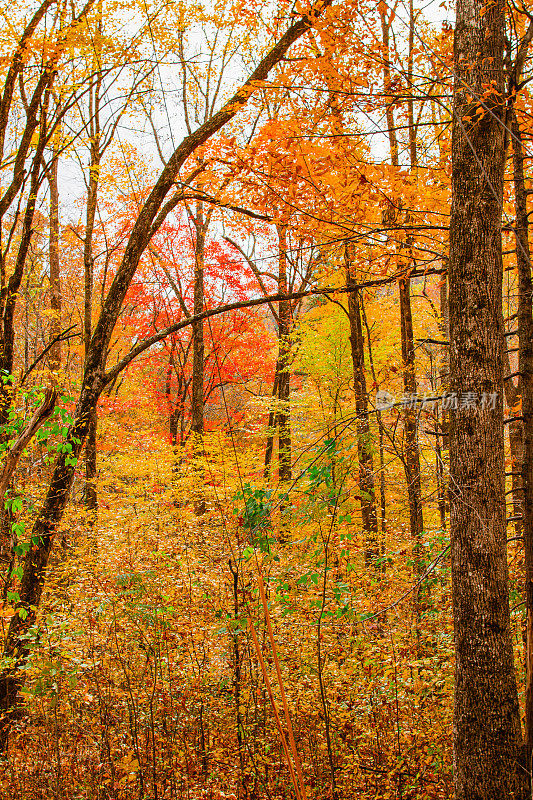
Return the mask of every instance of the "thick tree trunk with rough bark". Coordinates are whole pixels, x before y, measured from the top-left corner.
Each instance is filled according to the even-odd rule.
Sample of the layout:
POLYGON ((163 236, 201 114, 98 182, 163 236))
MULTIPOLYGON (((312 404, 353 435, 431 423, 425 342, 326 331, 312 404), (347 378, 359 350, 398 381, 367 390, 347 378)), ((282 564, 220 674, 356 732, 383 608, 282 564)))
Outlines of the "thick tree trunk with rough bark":
POLYGON ((450 518, 455 657, 454 753, 456 800, 502 800, 522 796, 521 735, 509 610, 504 481, 503 386, 502 246, 501 241, 504 160, 503 95, 504 6, 501 0, 487 5, 483 0, 458 0, 454 52, 455 74, 452 155, 452 202, 450 228, 449 303, 450 335, 450 389, 459 395, 458 407, 450 413, 450 518), (474 392, 480 402, 472 404, 459 401, 464 392, 474 392))

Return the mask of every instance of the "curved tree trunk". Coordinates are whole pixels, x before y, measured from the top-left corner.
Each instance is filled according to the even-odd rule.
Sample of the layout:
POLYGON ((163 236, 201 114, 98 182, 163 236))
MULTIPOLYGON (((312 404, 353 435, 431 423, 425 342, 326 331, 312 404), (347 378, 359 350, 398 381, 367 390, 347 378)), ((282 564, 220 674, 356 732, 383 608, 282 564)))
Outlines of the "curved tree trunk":
MULTIPOLYGON (((151 239, 175 204, 164 204, 174 187, 177 174, 188 158, 217 132, 243 108, 260 82, 267 77, 272 67, 279 62, 293 43, 312 27, 316 19, 332 0, 324 0, 312 15, 305 15, 293 22, 285 33, 263 57, 251 75, 211 118, 183 139, 168 160, 139 212, 124 251, 122 259, 103 304, 86 353, 83 379, 74 419, 65 441, 70 451, 61 453, 56 462, 49 488, 32 530, 32 546, 26 556, 15 613, 11 619, 4 647, 4 656, 10 663, 0 674, 0 709, 3 713, 0 723, 0 746, 5 747, 11 719, 11 709, 19 700, 22 675, 18 669, 28 653, 28 642, 25 635, 36 619, 45 579, 45 574, 57 527, 66 507, 74 476, 74 469, 87 435, 91 418, 101 393, 111 377, 105 375, 107 350, 128 290, 141 258, 151 239)), ((5 193, 0 202, 0 215, 6 203, 5 193)), ((3 105, 0 101, 0 118, 3 105)))

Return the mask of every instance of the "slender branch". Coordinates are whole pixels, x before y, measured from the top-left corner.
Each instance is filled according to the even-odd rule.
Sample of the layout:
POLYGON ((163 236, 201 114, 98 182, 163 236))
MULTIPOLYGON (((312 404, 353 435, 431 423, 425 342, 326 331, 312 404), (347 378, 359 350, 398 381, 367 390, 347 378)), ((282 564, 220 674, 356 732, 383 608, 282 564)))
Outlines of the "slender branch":
POLYGON ((18 437, 10 449, 5 459, 2 472, 0 476, 0 503, 3 503, 4 497, 9 485, 18 462, 25 448, 37 431, 52 414, 54 410, 57 397, 57 390, 47 389, 43 403, 36 411, 26 427, 18 437))
MULTIPOLYGON (((120 372, 124 369, 137 357, 146 350, 168 336, 196 323, 217 315, 228 312, 286 300, 299 299, 309 296, 318 295, 328 296, 335 293, 341 293, 357 291, 366 288, 372 288, 396 282, 401 275, 395 275, 387 278, 378 279, 342 287, 315 288, 292 293, 278 293, 250 300, 240 301, 205 311, 174 324, 136 344, 126 356, 104 375, 103 382, 104 386, 114 381, 120 372)), ((426 270, 422 273, 411 273, 411 278, 431 274, 440 274, 446 271, 443 269, 426 270)))
POLYGON ((57 343, 61 341, 65 341, 78 335, 69 333, 76 327, 76 325, 72 325, 59 334, 52 338, 52 339, 39 355, 29 367, 19 381, 19 385, 23 385, 27 378, 33 370, 40 362, 51 348, 57 343))
MULTIPOLYGON (((229 237, 225 235, 223 238, 238 251, 247 262, 255 277, 265 297, 268 295, 268 291, 263 279, 263 277, 255 262, 250 258, 239 244, 229 237)), ((273 304, 268 303, 270 310, 277 324, 279 324, 279 316, 273 304)))

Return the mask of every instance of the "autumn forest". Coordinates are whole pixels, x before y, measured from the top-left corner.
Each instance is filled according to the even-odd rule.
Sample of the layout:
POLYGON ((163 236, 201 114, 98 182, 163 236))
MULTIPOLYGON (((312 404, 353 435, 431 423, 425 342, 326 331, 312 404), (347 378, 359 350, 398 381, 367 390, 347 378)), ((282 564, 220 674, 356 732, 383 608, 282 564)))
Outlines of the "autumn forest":
POLYGON ((0 89, 0 800, 525 800, 533 796, 533 288, 529 227, 533 204, 533 11, 521 0, 459 0, 422 4, 415 0, 273 0, 26 0, 1 6, 0 89))

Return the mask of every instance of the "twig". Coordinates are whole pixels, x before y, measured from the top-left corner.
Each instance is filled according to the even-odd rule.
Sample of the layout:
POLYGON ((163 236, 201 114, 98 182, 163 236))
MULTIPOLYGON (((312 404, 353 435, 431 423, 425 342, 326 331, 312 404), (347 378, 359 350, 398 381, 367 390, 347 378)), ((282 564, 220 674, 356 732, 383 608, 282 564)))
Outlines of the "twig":
POLYGON ((415 584, 395 601, 388 606, 373 614, 365 617, 363 621, 367 621, 373 619, 382 615, 393 608, 397 606, 414 591, 415 591, 426 578, 435 568, 440 561, 450 548, 449 544, 434 560, 423 575, 417 580, 415 584))
POLYGON ((303 800, 300 793, 297 781, 284 732, 272 689, 262 654, 260 646, 250 614, 248 612, 248 625, 261 668, 267 690, 280 736, 282 745, 286 758, 292 782, 294 787, 297 800, 303 800))
POLYGON ((20 380, 19 385, 23 384, 28 376, 39 363, 50 349, 58 342, 67 340, 74 337, 79 334, 69 334, 77 325, 73 325, 63 331, 52 339, 26 371, 20 380))
POLYGON ((259 590, 264 611, 268 634, 270 641, 275 666, 286 720, 291 748, 301 788, 301 794, 302 800, 307 800, 307 798, 299 756, 297 750, 292 727, 287 700, 284 689, 275 640, 273 634, 270 616, 267 603, 262 575, 258 571, 258 582, 259 590))

